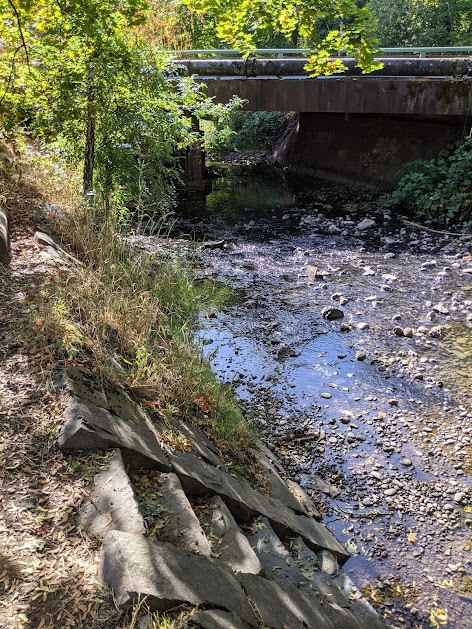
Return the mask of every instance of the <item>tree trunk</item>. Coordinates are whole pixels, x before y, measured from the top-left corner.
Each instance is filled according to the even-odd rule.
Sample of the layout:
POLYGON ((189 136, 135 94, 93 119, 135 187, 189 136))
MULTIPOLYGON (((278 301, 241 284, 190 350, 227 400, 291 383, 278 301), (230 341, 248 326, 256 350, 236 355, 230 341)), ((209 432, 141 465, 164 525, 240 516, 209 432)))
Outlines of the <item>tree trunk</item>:
POLYGON ((93 178, 95 154, 95 118, 89 110, 87 118, 87 124, 84 161, 83 184, 84 197, 93 192, 93 178))

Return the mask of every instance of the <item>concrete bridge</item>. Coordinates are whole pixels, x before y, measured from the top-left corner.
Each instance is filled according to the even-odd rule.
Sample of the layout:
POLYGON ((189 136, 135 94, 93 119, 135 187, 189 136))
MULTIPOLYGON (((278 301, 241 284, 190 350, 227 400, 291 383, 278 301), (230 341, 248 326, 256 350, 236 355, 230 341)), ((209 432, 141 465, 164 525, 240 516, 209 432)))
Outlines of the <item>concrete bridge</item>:
POLYGON ((401 165, 408 161, 431 158, 446 145, 462 137, 464 129, 470 130, 472 118, 472 48, 452 48, 384 49, 379 59, 384 63, 383 69, 363 76, 354 59, 344 58, 346 73, 327 77, 309 78, 304 68, 307 50, 272 50, 256 51, 256 57, 248 59, 232 58, 236 51, 181 51, 179 61, 184 73, 193 75, 207 85, 207 94, 220 103, 228 102, 234 94, 246 100, 245 109, 256 111, 291 111, 300 113, 299 123, 277 148, 274 155, 274 161, 301 175, 327 178, 378 187, 390 182, 401 165))
POLYGON ((472 93, 472 56, 451 58, 379 57, 385 68, 368 75, 362 75, 354 59, 344 59, 348 69, 345 74, 326 77, 309 78, 303 68, 307 59, 294 58, 274 59, 190 59, 181 61, 188 74, 195 75, 207 84, 207 93, 218 102, 225 103, 235 94, 246 100, 245 109, 259 111, 284 111, 371 114, 465 116, 468 110, 472 93))

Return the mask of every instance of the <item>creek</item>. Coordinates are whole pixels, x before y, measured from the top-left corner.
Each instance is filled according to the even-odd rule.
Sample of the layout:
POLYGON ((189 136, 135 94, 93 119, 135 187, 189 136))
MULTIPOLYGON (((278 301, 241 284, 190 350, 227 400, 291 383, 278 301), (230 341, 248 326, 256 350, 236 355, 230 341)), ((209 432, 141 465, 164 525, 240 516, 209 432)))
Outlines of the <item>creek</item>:
MULTIPOLYGON (((180 240, 199 241, 200 277, 209 277, 232 286, 237 297, 233 304, 209 317, 202 317, 198 340, 219 379, 231 384, 245 412, 252 417, 266 445, 278 453, 289 475, 302 485, 322 511, 324 521, 353 554, 344 569, 395 627, 428 627, 448 618, 448 628, 470 628, 472 584, 470 521, 471 516, 472 424, 471 388, 472 350, 472 261, 468 239, 420 230, 377 208, 374 195, 325 182, 305 191, 299 182, 289 182, 282 172, 259 167, 224 167, 209 194, 188 193, 181 198, 175 230, 180 240)), ((139 238, 140 245, 152 251, 153 237, 139 238)))

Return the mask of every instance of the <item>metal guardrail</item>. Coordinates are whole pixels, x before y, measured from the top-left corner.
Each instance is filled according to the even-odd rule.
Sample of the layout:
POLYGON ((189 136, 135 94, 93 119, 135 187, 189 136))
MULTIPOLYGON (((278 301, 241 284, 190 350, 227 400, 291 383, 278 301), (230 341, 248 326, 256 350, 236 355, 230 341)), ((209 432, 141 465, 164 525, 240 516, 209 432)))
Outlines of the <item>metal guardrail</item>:
MULTIPOLYGON (((451 47, 415 47, 393 48, 380 48, 375 57, 379 57, 383 55, 405 55, 418 56, 423 59, 428 56, 441 55, 458 55, 461 53, 472 56, 472 46, 455 46, 451 47)), ((197 49, 193 50, 172 50, 167 53, 182 58, 204 58, 213 57, 217 59, 221 59, 227 57, 241 57, 241 51, 234 49, 214 49, 200 50, 197 49)), ((307 57, 311 54, 311 50, 307 48, 305 49, 288 48, 284 49, 268 48, 266 49, 255 49, 252 56, 261 57, 272 57, 283 58, 289 56, 298 56, 307 57)))

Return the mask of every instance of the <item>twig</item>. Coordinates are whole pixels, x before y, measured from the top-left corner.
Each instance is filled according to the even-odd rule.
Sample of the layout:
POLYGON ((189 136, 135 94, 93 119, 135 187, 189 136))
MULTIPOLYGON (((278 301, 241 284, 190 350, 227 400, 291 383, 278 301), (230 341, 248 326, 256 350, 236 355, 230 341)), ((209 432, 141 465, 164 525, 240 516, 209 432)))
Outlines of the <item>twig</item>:
POLYGON ((453 236, 461 238, 470 239, 472 238, 472 234, 463 234, 451 232, 432 229, 417 223, 405 219, 402 221, 406 224, 411 225, 422 230, 439 234, 453 236))
POLYGON ((20 37, 22 42, 22 46, 24 49, 27 62, 28 66, 30 66, 30 62, 28 50, 24 35, 23 29, 20 16, 18 10, 14 4, 13 0, 8 0, 8 3, 11 7, 15 15, 16 20, 18 27, 20 37))

